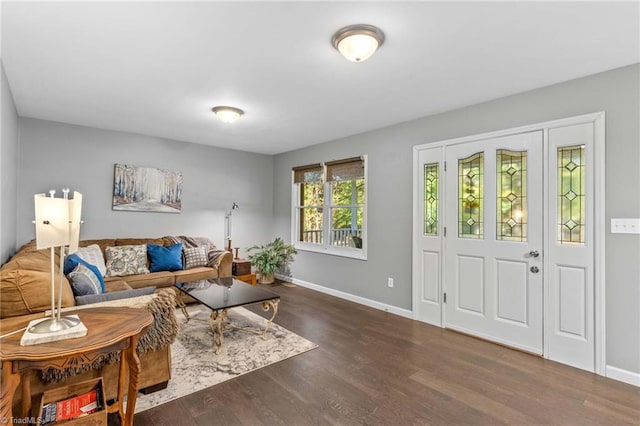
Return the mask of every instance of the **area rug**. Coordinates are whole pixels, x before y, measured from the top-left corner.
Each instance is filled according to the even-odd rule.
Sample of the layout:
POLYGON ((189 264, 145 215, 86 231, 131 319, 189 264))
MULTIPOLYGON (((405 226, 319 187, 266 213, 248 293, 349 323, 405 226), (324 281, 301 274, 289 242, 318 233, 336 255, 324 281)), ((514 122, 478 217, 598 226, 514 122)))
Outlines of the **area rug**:
MULTIPOLYGON (((270 327, 265 341, 258 335, 235 329, 226 329, 220 354, 216 355, 211 332, 209 326, 209 309, 200 305, 193 305, 188 308, 191 319, 187 323, 180 310, 175 311, 180 323, 180 330, 172 348, 172 377, 166 389, 148 395, 138 394, 135 412, 141 412, 170 401, 302 353, 314 349, 317 345, 298 335, 274 323, 270 327)), ((243 308, 234 308, 228 311, 228 319, 237 326, 264 329, 265 319, 243 308)))

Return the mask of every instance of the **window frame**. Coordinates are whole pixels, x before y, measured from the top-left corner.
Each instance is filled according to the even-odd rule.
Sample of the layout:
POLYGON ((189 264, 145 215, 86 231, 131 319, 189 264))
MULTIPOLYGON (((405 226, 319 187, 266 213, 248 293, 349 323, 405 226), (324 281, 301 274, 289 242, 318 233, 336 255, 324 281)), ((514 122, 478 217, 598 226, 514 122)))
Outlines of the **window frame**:
POLYGON ((360 204, 338 205, 334 205, 331 181, 327 180, 326 175, 327 167, 325 163, 322 163, 323 171, 323 193, 324 195, 322 209, 323 209, 322 238, 323 243, 310 243, 299 241, 300 229, 300 210, 303 206, 300 205, 300 184, 294 182, 294 170, 291 171, 291 239, 292 243, 297 250, 312 252, 356 259, 361 260, 367 260, 367 229, 368 183, 368 162, 366 154, 359 157, 363 160, 364 200, 362 207, 362 248, 335 246, 331 245, 330 237, 332 226, 331 213, 333 208, 350 208, 354 207, 359 208, 360 204))

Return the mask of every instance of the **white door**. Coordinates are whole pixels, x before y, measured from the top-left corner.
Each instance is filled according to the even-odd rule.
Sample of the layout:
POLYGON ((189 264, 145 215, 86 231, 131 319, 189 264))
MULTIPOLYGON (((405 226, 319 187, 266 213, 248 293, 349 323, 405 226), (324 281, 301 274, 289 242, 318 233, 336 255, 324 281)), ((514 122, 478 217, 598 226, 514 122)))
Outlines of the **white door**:
POLYGON ((595 296, 594 279, 597 268, 602 267, 594 262, 595 242, 595 206, 594 187, 595 169, 594 122, 549 129, 549 218, 550 228, 546 264, 549 294, 547 298, 547 355, 551 359, 590 371, 595 370, 595 296))
POLYGON ((419 196, 415 198, 414 211, 418 213, 414 216, 414 227, 416 234, 413 250, 414 254, 413 269, 413 310, 415 319, 435 325, 441 326, 442 296, 441 284, 442 270, 442 233, 443 227, 441 219, 442 179, 444 171, 442 154, 443 146, 419 150, 416 157, 417 163, 414 168, 417 174, 416 185, 419 196))
POLYGON ((445 326, 538 354, 543 353, 543 264, 542 260, 543 240, 543 131, 525 133, 459 144, 446 147, 445 196, 445 260, 444 289, 445 295, 445 326))

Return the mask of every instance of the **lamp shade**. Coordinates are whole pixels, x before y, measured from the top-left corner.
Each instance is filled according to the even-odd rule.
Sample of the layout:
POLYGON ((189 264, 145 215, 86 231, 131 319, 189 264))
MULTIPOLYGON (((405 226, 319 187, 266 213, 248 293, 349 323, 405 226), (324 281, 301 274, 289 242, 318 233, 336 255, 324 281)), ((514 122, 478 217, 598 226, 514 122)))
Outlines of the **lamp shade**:
POLYGON ((74 199, 69 199, 48 197, 44 194, 38 194, 34 195, 35 209, 36 235, 36 247, 39 249, 69 245, 69 253, 76 252, 78 244, 82 199, 82 195, 78 192, 74 192, 74 199))
POLYGON ((76 252, 78 248, 81 219, 82 199, 82 194, 78 192, 74 192, 73 199, 69 200, 69 213, 70 217, 69 226, 69 246, 68 253, 70 254, 76 252))

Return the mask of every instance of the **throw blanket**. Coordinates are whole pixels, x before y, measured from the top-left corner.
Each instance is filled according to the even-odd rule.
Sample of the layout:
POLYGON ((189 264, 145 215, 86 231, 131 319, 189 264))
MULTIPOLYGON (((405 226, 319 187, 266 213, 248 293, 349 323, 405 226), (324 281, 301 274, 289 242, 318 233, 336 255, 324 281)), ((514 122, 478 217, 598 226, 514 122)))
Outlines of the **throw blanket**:
POLYGON ((203 237, 172 236, 167 236, 166 238, 172 241, 173 244, 182 243, 184 248, 190 248, 203 246, 207 247, 208 262, 207 266, 215 268, 217 270, 222 260, 222 256, 226 251, 217 248, 209 238, 203 237))
MULTIPOLYGON (((154 318, 152 324, 146 332, 138 341, 137 350, 138 354, 154 351, 165 347, 173 343, 179 330, 179 324, 175 314, 176 295, 173 288, 159 289, 155 294, 128 299, 117 300, 87 305, 86 308, 109 306, 143 308, 151 312, 154 318)), ((46 383, 51 383, 63 380, 68 377, 101 367, 120 360, 120 352, 114 352, 105 355, 90 363, 74 365, 63 369, 49 368, 42 371, 42 380, 46 383)))

